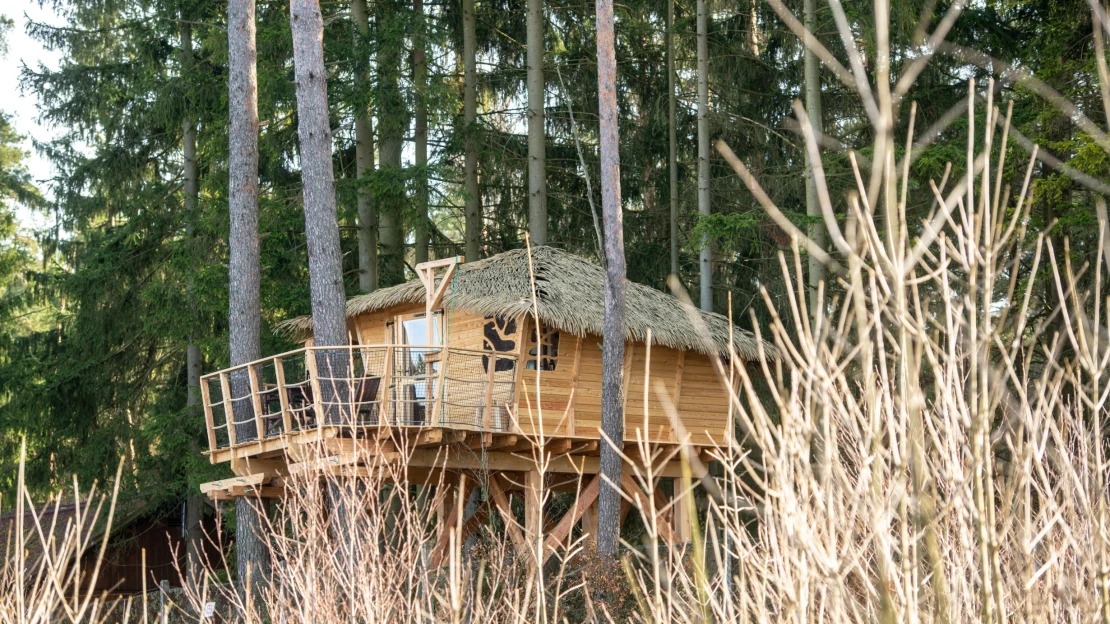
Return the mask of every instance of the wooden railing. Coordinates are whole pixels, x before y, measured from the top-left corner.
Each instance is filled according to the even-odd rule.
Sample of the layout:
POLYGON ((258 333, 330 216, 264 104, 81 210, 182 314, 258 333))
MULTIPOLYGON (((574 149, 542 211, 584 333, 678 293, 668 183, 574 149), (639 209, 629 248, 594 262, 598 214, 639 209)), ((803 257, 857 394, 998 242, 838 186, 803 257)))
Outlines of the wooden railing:
POLYGON ((202 376, 201 385, 210 451, 278 437, 291 432, 315 429, 320 426, 371 427, 383 425, 440 426, 487 431, 506 431, 510 429, 508 406, 512 405, 518 361, 513 354, 442 346, 384 344, 335 347, 308 347, 265 358, 202 376))

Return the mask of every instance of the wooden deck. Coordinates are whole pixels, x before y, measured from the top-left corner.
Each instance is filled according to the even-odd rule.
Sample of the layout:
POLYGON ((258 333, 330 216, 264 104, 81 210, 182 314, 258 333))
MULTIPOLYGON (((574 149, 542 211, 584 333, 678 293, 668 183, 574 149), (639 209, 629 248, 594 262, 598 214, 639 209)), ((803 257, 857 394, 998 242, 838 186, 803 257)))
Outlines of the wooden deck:
POLYGON ((444 346, 378 344, 337 347, 306 347, 202 376, 201 384, 211 462, 218 463, 289 448, 290 440, 316 436, 335 437, 343 428, 348 437, 362 437, 366 431, 395 427, 424 429, 440 427, 483 432, 510 432, 516 430, 510 414, 515 392, 517 361, 516 355, 444 346))

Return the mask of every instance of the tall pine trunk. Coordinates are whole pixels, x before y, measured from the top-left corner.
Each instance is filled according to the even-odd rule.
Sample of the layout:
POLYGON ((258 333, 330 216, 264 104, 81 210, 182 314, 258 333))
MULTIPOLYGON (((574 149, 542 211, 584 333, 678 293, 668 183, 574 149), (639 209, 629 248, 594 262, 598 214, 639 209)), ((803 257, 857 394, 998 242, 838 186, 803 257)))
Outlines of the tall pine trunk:
POLYGON ((482 224, 481 204, 477 176, 477 151, 475 134, 477 117, 476 52, 475 15, 474 0, 463 0, 463 49, 464 71, 464 110, 463 117, 465 140, 464 172, 466 197, 465 202, 465 227, 464 231, 465 257, 471 261, 479 259, 482 224))
MULTIPOLYGON (((356 175, 359 181, 358 199, 359 289, 365 292, 376 290, 378 279, 378 231, 372 196, 366 185, 366 176, 374 170, 374 146, 372 116, 369 106, 359 103, 355 107, 356 175)), ((369 15, 365 0, 352 0, 351 9, 352 17, 360 40, 355 47, 357 53, 355 79, 358 102, 369 95, 369 58, 364 58, 369 31, 369 15)))
POLYGON ((614 20, 612 0, 598 0, 596 4, 599 108, 600 128, 600 163, 602 206, 605 235, 606 276, 605 307, 603 330, 602 430, 610 442, 602 445, 599 470, 608 480, 603 482, 599 495, 598 520, 598 550, 604 556, 615 557, 619 546, 621 496, 619 492, 622 468, 620 450, 623 443, 623 388, 625 345, 624 339, 625 291, 625 264, 621 202, 619 144, 619 119, 617 101, 614 20))
POLYGON ((381 245, 379 280, 388 286, 404 281, 404 236, 402 216, 406 199, 402 168, 402 153, 404 134, 408 126, 408 113, 399 87, 403 37, 400 26, 406 7, 396 0, 383 0, 378 3, 379 43, 377 58, 380 99, 378 109, 380 142, 379 165, 382 195, 374 197, 379 213, 379 238, 381 245))
MULTIPOLYGON (((195 247, 193 239, 199 188, 198 170, 196 160, 196 129, 188 110, 182 124, 182 139, 184 207, 186 226, 186 239, 191 247, 195 247)), ((190 275, 187 282, 187 302, 190 328, 186 350, 187 413, 190 424, 199 420, 201 415, 200 381, 202 362, 201 352, 195 341, 198 330, 198 321, 193 279, 190 275)), ((199 493, 189 493, 185 499, 186 575, 187 581, 191 584, 196 582, 202 572, 201 553, 203 546, 203 533, 201 525, 203 508, 203 501, 199 493)), ((182 77, 188 76, 193 66, 193 46, 191 24, 183 13, 180 27, 181 49, 181 69, 182 77)), ((189 447, 192 455, 199 453, 199 446, 194 438, 190 438, 189 447)))
MULTIPOLYGON (((707 218, 710 214, 710 148, 708 89, 708 48, 707 33, 708 29, 707 0, 697 0, 697 96, 698 174, 697 199, 699 216, 707 218)), ((703 235, 700 245, 699 263, 700 273, 700 308, 710 312, 713 306, 712 297, 712 255, 711 242, 708 235, 703 235)))
MULTIPOLYGON (((318 0, 290 0, 290 19, 292 33, 302 181, 314 344, 318 347, 347 345, 345 302, 339 229, 337 215, 332 154, 333 143, 330 127, 327 94, 327 77, 323 54, 323 22, 318 0)), ((341 351, 317 352, 317 366, 323 376, 342 378, 346 376, 347 359, 341 351)), ((325 402, 344 384, 321 384, 325 402)), ((341 415, 329 413, 326 419, 333 425, 341 415)))
MULTIPOLYGON (((260 244, 258 228, 258 129, 255 24, 255 0, 228 0, 229 146, 229 328, 230 361, 233 366, 260 359, 260 244)), ((250 576, 252 583, 268 575, 268 550, 264 537, 260 509, 246 496, 236 498, 236 549, 239 581, 244 584, 250 576)), ((252 404, 249 399, 234 402, 232 415, 237 422, 246 421, 247 426, 235 426, 240 439, 256 438, 252 404)), ((232 378, 233 396, 249 396, 249 381, 244 374, 232 378)))
POLYGON ((679 272, 678 213, 678 199, 679 195, 678 182, 677 147, 677 108, 674 48, 674 0, 668 0, 666 40, 666 63, 668 78, 668 131, 669 151, 668 155, 669 175, 670 210, 669 236, 670 254, 670 273, 677 276, 679 272))
POLYGON ((547 245, 547 206, 545 140, 544 53, 544 11, 543 0, 528 0, 526 29, 527 69, 528 166, 529 214, 529 233, 532 245, 547 245))
MULTIPOLYGON (((812 42, 808 34, 805 41, 804 60, 804 80, 806 111, 817 137, 823 132, 821 94, 821 87, 818 61, 811 47, 812 42)), ((822 214, 818 200, 813 168, 807 149, 805 172, 807 216, 813 218, 807 234, 821 249, 827 249, 827 234, 821 218, 822 214)), ((810 253, 808 260, 809 279, 808 284, 811 291, 811 300, 814 306, 819 305, 816 299, 818 284, 826 279, 825 265, 810 253)), ((816 24, 816 0, 804 0, 804 22, 807 33, 814 33, 816 24)))
POLYGON ((428 116, 427 91, 426 31, 423 0, 413 0, 413 11, 417 19, 416 30, 413 39, 413 79, 415 94, 415 116, 414 141, 415 163, 417 168, 416 193, 417 214, 414 231, 415 246, 414 259, 417 264, 428 260, 430 236, 428 180, 428 116))

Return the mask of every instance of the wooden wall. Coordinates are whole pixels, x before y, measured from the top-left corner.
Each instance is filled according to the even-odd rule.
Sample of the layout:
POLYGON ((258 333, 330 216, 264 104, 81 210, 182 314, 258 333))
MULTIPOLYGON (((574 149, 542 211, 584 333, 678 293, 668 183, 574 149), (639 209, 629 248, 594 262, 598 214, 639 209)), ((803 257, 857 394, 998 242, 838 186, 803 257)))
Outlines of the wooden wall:
MULTIPOLYGON (((562 332, 556 369, 538 373, 541 384, 538 398, 536 386, 537 371, 524 369, 528 337, 531 333, 529 318, 518 319, 516 352, 520 355, 514 413, 523 432, 534 436, 542 419, 546 435, 598 439, 601 420, 602 339, 596 335, 576 336, 562 332)), ((654 442, 677 441, 677 434, 657 393, 657 386, 675 405, 683 426, 695 444, 723 443, 728 413, 727 389, 718 381, 713 362, 706 355, 653 345, 650 351, 650 378, 648 382, 647 436, 654 442)), ((644 343, 626 343, 625 436, 628 441, 637 440, 637 431, 644 429, 644 403, 647 348, 644 343)), ((352 328, 357 327, 362 344, 387 343, 393 341, 387 325, 396 315, 424 311, 423 307, 416 304, 362 315, 351 321, 352 328)), ((483 349, 483 330, 486 320, 481 316, 448 309, 448 337, 452 347, 483 349)))
MULTIPOLYGON (((676 408, 682 425, 695 444, 723 443, 728 415, 728 390, 719 383, 711 359, 702 354, 653 345, 650 351, 650 368, 647 367, 647 348, 645 343, 626 343, 625 378, 625 440, 634 442, 644 430, 644 406, 645 384, 648 390, 646 439, 659 442, 677 441, 678 437, 658 392, 662 392, 676 408), (651 375, 645 380, 645 369, 651 375)), ((534 433, 542 420, 545 434, 600 439, 602 380, 602 339, 594 334, 578 337, 564 334, 561 338, 559 361, 554 371, 540 371, 539 401, 536 396, 536 370, 523 370, 518 387, 518 420, 525 433, 534 433)))
MULTIPOLYGON (((409 306, 400 306, 385 310, 364 314, 348 321, 348 325, 351 330, 357 329, 361 344, 388 344, 393 342, 392 328, 386 324, 394 321, 396 316, 417 313, 422 313, 426 310, 423 305, 413 305, 409 306)), ((482 334, 485 321, 481 316, 449 309, 444 311, 448 320, 448 336, 451 346, 472 349, 482 349, 482 334)))

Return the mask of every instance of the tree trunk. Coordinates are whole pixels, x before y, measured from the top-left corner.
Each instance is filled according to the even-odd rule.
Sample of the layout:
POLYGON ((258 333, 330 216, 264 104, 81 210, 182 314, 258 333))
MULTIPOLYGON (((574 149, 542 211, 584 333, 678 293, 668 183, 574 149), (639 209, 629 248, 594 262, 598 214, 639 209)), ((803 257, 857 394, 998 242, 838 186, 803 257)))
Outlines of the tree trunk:
MULTIPOLYGON (((260 359, 260 249, 258 226, 258 126, 254 0, 228 0, 229 141, 229 207, 230 223, 229 246, 229 335, 230 361, 233 366, 260 359)), ((239 581, 244 583, 249 576, 256 581, 268 575, 268 549, 264 538, 259 510, 246 496, 236 498, 236 546, 239 581)), ((232 416, 238 422, 246 421, 246 425, 236 425, 238 439, 254 439, 256 429, 252 420, 253 410, 249 396, 249 382, 243 374, 232 378, 233 396, 248 398, 233 403, 232 416)))
POLYGON ((676 82, 674 56, 674 0, 668 0, 668 8, 666 34, 668 90, 669 187, 670 197, 670 273, 677 276, 679 271, 678 216, 678 196, 677 133, 677 113, 676 82))
POLYGON ((415 94, 415 119, 414 140, 415 164, 417 168, 416 195, 417 213, 414 236, 415 242, 414 259, 417 264, 428 260, 430 231, 428 197, 428 117, 427 94, 426 34, 423 0, 413 0, 413 11, 417 18, 416 31, 413 38, 413 78, 415 94))
MULTIPOLYGON (((823 132, 821 96, 821 87, 818 61, 811 47, 811 41, 807 34, 804 56, 804 83, 807 114, 813 127, 815 135, 819 136, 823 132)), ((813 172, 813 163, 810 162, 807 149, 805 172, 807 216, 813 218, 807 235, 822 249, 827 249, 827 234, 821 218, 822 212, 818 201, 816 185, 813 172)), ((818 284, 826 279, 825 265, 810 253, 808 260, 810 296, 814 306, 820 304, 816 300, 818 284)), ((804 0, 804 20, 807 33, 813 33, 816 25, 816 0, 804 0)))
POLYGON ((475 137, 477 114, 476 71, 476 45, 474 0, 463 0, 463 47, 464 69, 464 97, 465 155, 464 168, 466 192, 465 209, 465 257, 470 261, 479 259, 482 224, 482 213, 477 176, 477 150, 475 137))
MULTIPOLYGON (((190 423, 200 418, 200 381, 202 361, 200 349, 195 342, 197 327, 197 315, 193 280, 191 274, 187 281, 187 302, 189 318, 189 334, 186 348, 187 416, 190 423)), ((193 235, 199 189, 198 170, 196 160, 196 129, 187 111, 186 118, 182 121, 183 139, 183 170, 184 204, 187 244, 194 246, 193 235)), ((186 578, 188 583, 194 584, 202 572, 200 552, 203 546, 203 532, 201 526, 203 502, 199 493, 192 492, 185 496, 186 578)), ((183 77, 189 75, 193 65, 193 47, 191 25, 183 13, 180 27, 181 47, 181 72, 183 77)), ((200 449, 195 439, 190 437, 189 446, 192 455, 197 455, 200 449)))
POLYGON ((545 146, 544 48, 544 11, 543 0, 527 0, 526 46, 527 52, 528 180, 529 198, 529 234, 532 245, 547 245, 546 169, 545 146))
MULTIPOLYGON (((359 181, 358 201, 359 271, 359 289, 367 293, 376 289, 378 278, 378 233, 371 192, 365 187, 367 183, 366 176, 374 170, 374 152, 372 116, 368 106, 360 103, 355 108, 356 162, 356 175, 359 181)), ((358 65, 355 74, 357 98, 365 97, 369 88, 369 59, 360 56, 366 48, 364 44, 369 36, 369 16, 365 0, 352 0, 351 11, 360 41, 355 47, 359 55, 356 61, 358 65)))
MULTIPOLYGON (((290 0, 290 17, 292 34, 304 205, 314 343, 316 347, 347 345, 347 334, 340 237, 337 216, 326 76, 323 54, 323 22, 318 0, 290 0)), ((341 380, 347 376, 347 357, 344 351, 316 351, 316 364, 320 374, 322 401, 330 407, 324 419, 330 424, 348 424, 341 408, 345 397, 337 396, 348 385, 341 381, 325 384, 325 378, 341 380)))
MULTIPOLYGON (((706 0, 697 0, 697 84, 698 106, 697 123, 698 145, 698 182, 697 197, 699 214, 702 218, 710 216, 710 152, 708 86, 708 44, 707 40, 708 22, 706 0)), ((700 308, 710 312, 713 306, 712 297, 712 255, 711 242, 708 235, 703 235, 699 257, 700 277, 700 308)))
POLYGON ((382 196, 375 198, 379 211, 379 236, 381 248, 379 281, 388 286, 404 281, 404 237, 402 215, 406 200, 404 182, 402 178, 402 153, 404 134, 408 126, 407 113, 399 85, 403 39, 397 27, 398 20, 403 19, 406 7, 395 0, 379 2, 379 32, 397 38, 389 40, 380 37, 377 57, 380 94, 379 106, 380 162, 382 196))
POLYGON ((605 233, 606 281, 603 341, 602 429, 611 444, 602 444, 599 470, 609 480, 602 484, 599 497, 598 550, 604 556, 615 557, 619 546, 620 514, 621 500, 619 489, 621 480, 622 462, 619 454, 623 439, 623 386, 625 347, 624 337, 625 277, 626 271, 624 251, 619 163, 619 120, 616 96, 616 72, 613 0, 598 0, 596 4, 600 143, 601 193, 605 233))

